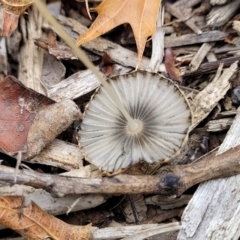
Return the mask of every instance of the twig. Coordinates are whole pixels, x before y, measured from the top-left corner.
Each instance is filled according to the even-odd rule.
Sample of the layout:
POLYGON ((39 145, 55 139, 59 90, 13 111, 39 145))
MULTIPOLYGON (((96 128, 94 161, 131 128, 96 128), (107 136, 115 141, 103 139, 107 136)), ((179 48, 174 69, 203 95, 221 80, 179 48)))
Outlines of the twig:
MULTIPOLYGON (((160 171, 157 175, 151 176, 144 176, 120 175, 110 178, 97 178, 93 179, 79 178, 74 178, 55 175, 43 174, 27 170, 19 170, 17 179, 18 183, 32 186, 36 188, 42 188, 49 192, 54 196, 61 197, 70 194, 96 194, 100 193, 105 194, 121 194, 156 193, 164 196, 167 195, 180 195, 189 188, 201 182, 216 178, 232 176, 240 173, 240 166, 239 162, 240 146, 239 146, 225 152, 225 153, 213 157, 212 155, 204 157, 201 161, 186 165, 182 165, 166 166, 160 169, 160 171)), ((14 183, 14 169, 0 165, 0 180, 14 183)))

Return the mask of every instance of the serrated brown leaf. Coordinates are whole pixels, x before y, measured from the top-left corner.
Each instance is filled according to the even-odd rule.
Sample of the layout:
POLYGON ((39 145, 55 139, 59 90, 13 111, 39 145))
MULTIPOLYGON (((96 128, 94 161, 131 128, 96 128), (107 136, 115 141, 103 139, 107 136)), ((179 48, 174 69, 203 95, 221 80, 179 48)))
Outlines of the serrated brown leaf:
POLYGON ((36 204, 32 202, 27 206, 23 208, 23 197, 17 196, 0 196, 0 224, 1 224, 16 231, 24 237, 29 240, 50 239, 86 240, 90 238, 91 225, 83 226, 73 226, 66 223, 50 215, 45 212, 36 204))
POLYGON ((142 57, 146 42, 148 37, 152 36, 154 34, 156 27, 156 21, 161 1, 162 0, 113 0, 104 0, 96 9, 98 16, 88 31, 84 34, 80 35, 76 42, 78 46, 95 38, 107 32, 115 27, 125 23, 129 23, 131 25, 135 38, 138 51, 138 62, 140 62, 142 57))

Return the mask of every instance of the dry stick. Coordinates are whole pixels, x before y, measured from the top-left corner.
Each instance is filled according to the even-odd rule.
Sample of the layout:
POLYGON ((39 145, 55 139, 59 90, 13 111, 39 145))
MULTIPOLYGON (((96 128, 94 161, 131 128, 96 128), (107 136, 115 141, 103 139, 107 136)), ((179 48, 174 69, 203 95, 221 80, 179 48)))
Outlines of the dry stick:
MULTIPOLYGON (((180 195, 189 188, 201 182, 216 178, 233 176, 240 173, 239 154, 240 156, 240 145, 227 151, 220 155, 214 156, 210 155, 203 158, 200 161, 186 165, 174 165, 161 168, 159 173, 153 176, 144 176, 120 175, 110 178, 96 178, 92 179, 76 178, 55 175, 43 174, 27 170, 19 170, 18 183, 32 186, 36 188, 42 188, 51 193, 53 196, 62 197, 69 194, 123 194, 152 193, 159 194, 164 196, 169 195, 180 195)), ((14 169, 0 165, 0 181, 13 182, 14 169)))

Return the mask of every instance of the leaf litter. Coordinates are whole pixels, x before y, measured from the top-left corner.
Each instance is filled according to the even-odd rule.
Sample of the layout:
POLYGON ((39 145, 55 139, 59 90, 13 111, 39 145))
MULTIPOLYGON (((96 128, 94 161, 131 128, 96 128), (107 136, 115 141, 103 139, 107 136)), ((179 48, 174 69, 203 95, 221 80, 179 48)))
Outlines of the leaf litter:
MULTIPOLYGON (((166 70, 160 72, 176 81, 182 80, 179 85, 193 107, 195 128, 190 135, 188 143, 184 148, 180 156, 173 159, 173 163, 194 161, 200 156, 220 145, 222 140, 231 124, 224 128, 224 121, 233 120, 238 104, 238 92, 235 88, 240 84, 236 76, 237 66, 234 62, 239 60, 238 32, 239 32, 237 16, 240 8, 236 0, 231 4, 225 3, 217 7, 213 5, 214 0, 200 6, 180 0, 174 2, 166 1, 165 25, 163 27, 165 34, 165 47, 172 47, 166 50, 164 59, 166 70), (224 11, 224 7, 229 9, 229 15, 219 15, 219 11, 224 11), (206 19, 211 27, 217 26, 215 32, 206 24, 206 19), (225 70, 222 74, 222 69, 217 67, 221 64, 225 70), (183 12, 179 16, 179 10, 183 12), (230 25, 234 22, 234 28, 230 25)), ((153 47, 150 40, 146 43, 147 38, 153 35, 153 30, 141 31, 139 21, 133 18, 133 9, 140 10, 145 9, 144 18, 154 23, 151 29, 156 27, 156 21, 159 10, 160 1, 142 1, 138 8, 133 1, 118 1, 115 5, 106 0, 100 6, 90 1, 90 7, 96 9, 98 16, 87 33, 82 35, 82 26, 72 18, 68 19, 63 16, 59 16, 60 21, 71 37, 77 40, 90 55, 103 59, 94 63, 99 68, 104 68, 104 74, 114 73, 119 74, 130 66, 134 69, 138 65, 146 71, 149 62, 150 52, 153 47), (125 38, 124 47, 120 46, 119 36, 127 31, 129 35, 133 34, 136 40, 136 47, 131 39, 125 38), (106 10, 114 13, 116 9, 123 13, 116 16, 108 15, 109 20, 100 30, 99 25, 105 18, 106 10), (133 33, 126 27, 118 27, 116 31, 107 32, 123 23, 130 23, 133 29, 133 33), (155 9, 147 13, 146 4, 155 9), (104 34, 106 39, 92 39, 104 34), (129 9, 128 4, 135 5, 129 9), (134 53, 137 46, 138 53, 134 53), (95 35, 90 35, 93 30, 95 35), (128 58, 134 62, 128 62, 128 58), (139 36, 140 31, 143 35, 139 36)), ((120 196, 107 199, 107 204, 91 210, 93 214, 89 214, 88 220, 80 223, 83 225, 92 222, 101 227, 116 226, 120 223, 125 224, 125 220, 131 218, 133 222, 146 223, 157 223, 161 221, 169 222, 175 219, 180 220, 179 215, 190 198, 186 201, 176 203, 170 199, 168 201, 172 209, 181 208, 180 212, 178 211, 165 210, 166 218, 158 219, 152 212, 161 209, 161 203, 157 203, 158 199, 148 199, 147 213, 142 201, 138 207, 138 201, 135 197, 131 198, 120 196), (131 207, 133 216, 124 216, 121 210, 126 209, 126 205, 131 207), (100 215, 102 210, 107 211, 103 218, 96 221, 94 217, 100 215), (140 211, 135 209, 145 209, 140 211)), ((39 47, 42 42, 46 50, 62 62, 66 68, 65 81, 60 74, 55 77, 60 79, 53 83, 51 89, 46 89, 46 94, 55 100, 59 101, 65 97, 75 100, 79 107, 83 110, 90 100, 92 91, 100 85, 90 72, 75 62, 69 61, 74 55, 64 43, 53 40, 53 44, 41 39, 36 40, 39 47), (58 92, 64 91, 61 96, 57 96, 58 92), (81 75, 84 81, 78 81, 81 75), (79 95, 78 88, 82 89, 79 95), (52 88, 55 92, 54 96, 52 88)), ((127 171, 131 174, 136 173, 141 175, 154 172, 159 166, 140 163, 127 171)), ((1 55, 9 65, 9 69, 3 68, 1 72, 17 76, 19 71, 25 71, 22 67, 17 70, 18 62, 7 58, 6 54, 1 51, 1 55)), ((58 130, 56 135, 50 138, 49 143, 61 132, 60 138, 66 141, 76 142, 72 137, 76 130, 69 127, 68 133, 58 130)), ((85 12, 85 2, 76 3, 64 3, 63 8, 67 14, 70 8, 81 12, 85 12)), ((79 169, 79 176, 90 176, 96 169, 85 166, 79 169)), ((10 134, 14 138, 6 145, 5 150, 14 144, 16 137, 10 134)), ((21 113, 21 106, 25 106, 21 100, 17 110, 21 113)), ((24 32, 24 26, 20 26, 20 34, 24 32)), ((41 166, 41 171, 48 172, 45 168, 41 166)), ((11 55, 9 47, 5 50, 11 55)), ((37 126, 41 131, 42 123, 37 126)), ((75 215, 70 216, 71 223, 75 215)), ((75 121, 73 125, 80 126, 75 121)), ((13 149, 22 149, 21 146, 13 149)), ((140 13, 136 13, 139 19, 140 13)), ((94 20, 96 15, 92 14, 94 20)), ((132 213, 129 209, 128 215, 132 213)))

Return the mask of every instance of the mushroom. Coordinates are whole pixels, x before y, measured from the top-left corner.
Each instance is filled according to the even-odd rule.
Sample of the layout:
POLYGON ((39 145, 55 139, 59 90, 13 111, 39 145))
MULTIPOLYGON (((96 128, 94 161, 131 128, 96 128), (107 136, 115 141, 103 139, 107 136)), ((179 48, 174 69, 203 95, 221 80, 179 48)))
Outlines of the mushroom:
POLYGON ((191 124, 191 112, 189 104, 184 95, 172 81, 158 74, 139 71, 132 73, 120 76, 110 79, 109 83, 123 103, 123 105, 135 122, 136 126, 131 126, 112 99, 109 96, 104 88, 100 87, 94 95, 86 108, 84 116, 79 133, 79 144, 82 150, 85 159, 96 166, 100 169, 109 172, 115 172, 121 169, 124 169, 143 160, 149 163, 153 163, 164 159, 168 159, 175 155, 186 141, 191 124))

